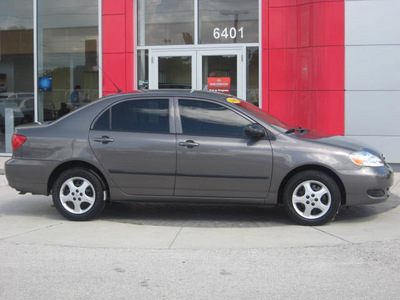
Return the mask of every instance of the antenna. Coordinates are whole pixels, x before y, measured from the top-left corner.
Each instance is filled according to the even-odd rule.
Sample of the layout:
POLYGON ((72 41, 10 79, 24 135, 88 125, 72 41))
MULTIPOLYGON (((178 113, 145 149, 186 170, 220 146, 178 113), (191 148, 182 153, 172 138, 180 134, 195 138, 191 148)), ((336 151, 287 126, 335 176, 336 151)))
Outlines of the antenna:
POLYGON ((116 89, 117 89, 118 93, 120 93, 123 91, 119 89, 119 88, 114 82, 102 68, 98 65, 96 67, 101 70, 102 73, 109 79, 116 89))

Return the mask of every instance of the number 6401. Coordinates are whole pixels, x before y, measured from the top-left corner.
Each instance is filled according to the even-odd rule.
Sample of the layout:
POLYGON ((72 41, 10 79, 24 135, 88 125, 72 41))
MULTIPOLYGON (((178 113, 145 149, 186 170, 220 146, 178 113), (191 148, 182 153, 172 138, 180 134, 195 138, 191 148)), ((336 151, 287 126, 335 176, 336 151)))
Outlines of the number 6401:
POLYGON ((237 29, 234 27, 229 28, 225 27, 226 28, 220 29, 219 27, 215 27, 213 31, 213 35, 214 39, 219 39, 223 38, 227 39, 229 38, 234 39, 238 37, 242 39, 243 39, 244 33, 243 27, 241 27, 238 29, 237 29))

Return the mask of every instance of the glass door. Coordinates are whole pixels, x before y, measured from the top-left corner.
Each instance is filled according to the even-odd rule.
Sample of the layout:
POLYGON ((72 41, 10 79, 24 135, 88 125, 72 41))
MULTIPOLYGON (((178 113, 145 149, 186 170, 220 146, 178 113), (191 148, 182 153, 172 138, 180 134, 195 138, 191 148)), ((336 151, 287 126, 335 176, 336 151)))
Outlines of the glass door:
POLYGON ((197 62, 198 80, 197 85, 199 90, 200 89, 229 94, 245 99, 245 95, 243 87, 246 80, 245 76, 247 72, 243 71, 244 66, 243 60, 243 54, 241 49, 226 49, 224 50, 205 50, 197 51, 197 62))
POLYGON ((184 89, 205 90, 231 94, 241 98, 245 99, 246 95, 245 91, 246 79, 246 75, 243 48, 219 50, 214 48, 205 50, 180 50, 176 51, 158 50, 149 50, 149 89, 184 89))
POLYGON ((150 65, 149 82, 149 89, 196 89, 196 57, 194 51, 161 51, 154 50, 149 52, 150 65))

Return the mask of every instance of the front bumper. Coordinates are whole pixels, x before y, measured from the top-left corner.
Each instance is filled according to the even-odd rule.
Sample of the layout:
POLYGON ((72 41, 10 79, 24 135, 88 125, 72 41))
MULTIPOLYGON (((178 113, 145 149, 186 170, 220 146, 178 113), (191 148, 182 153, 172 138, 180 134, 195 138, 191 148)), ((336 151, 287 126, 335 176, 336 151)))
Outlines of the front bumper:
POLYGON ((339 171, 339 176, 343 182, 346 193, 346 205, 354 205, 373 204, 385 201, 390 196, 389 189, 393 185, 394 177, 393 169, 388 165, 381 167, 362 167, 356 170, 339 171))

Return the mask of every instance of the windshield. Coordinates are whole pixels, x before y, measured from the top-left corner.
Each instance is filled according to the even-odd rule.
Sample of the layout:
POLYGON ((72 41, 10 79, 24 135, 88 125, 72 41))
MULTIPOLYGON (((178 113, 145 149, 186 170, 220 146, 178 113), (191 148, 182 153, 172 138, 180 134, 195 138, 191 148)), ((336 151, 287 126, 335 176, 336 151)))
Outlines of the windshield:
POLYGON ((291 128, 292 127, 288 125, 282 121, 272 116, 261 110, 261 109, 254 105, 244 101, 240 101, 239 103, 234 103, 237 105, 243 108, 259 118, 265 121, 273 126, 278 130, 282 132, 285 132, 291 128))

